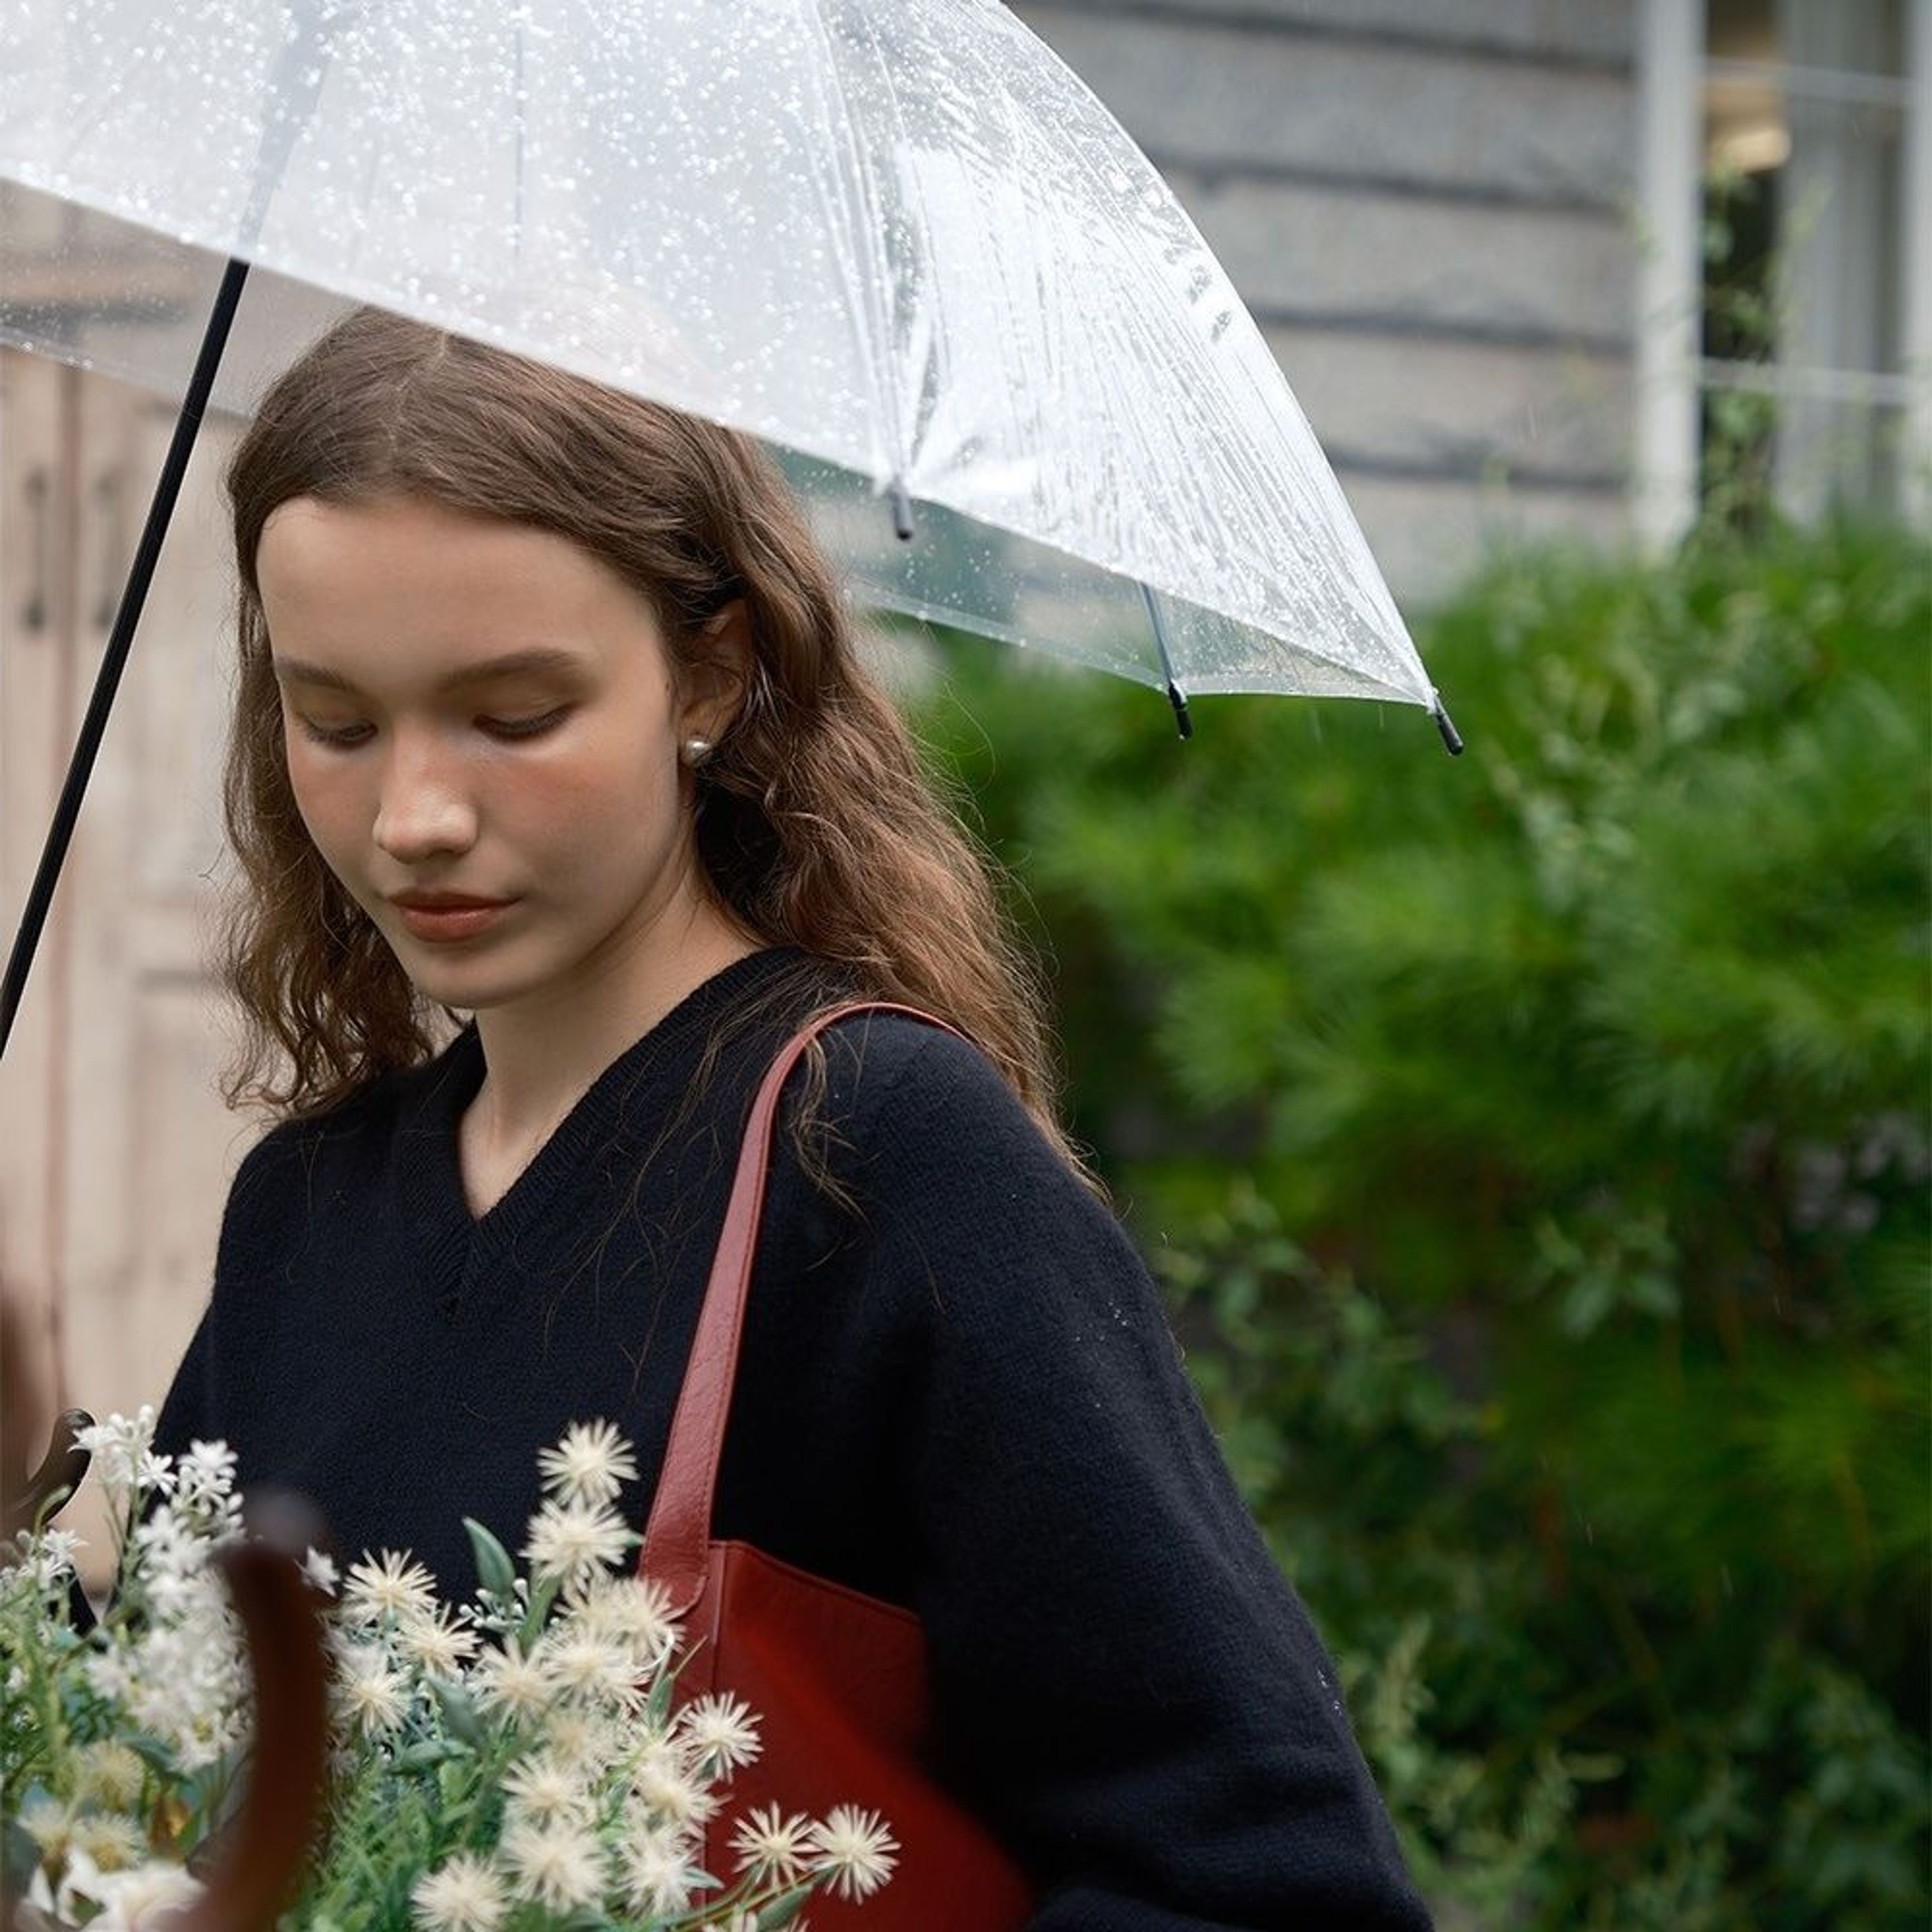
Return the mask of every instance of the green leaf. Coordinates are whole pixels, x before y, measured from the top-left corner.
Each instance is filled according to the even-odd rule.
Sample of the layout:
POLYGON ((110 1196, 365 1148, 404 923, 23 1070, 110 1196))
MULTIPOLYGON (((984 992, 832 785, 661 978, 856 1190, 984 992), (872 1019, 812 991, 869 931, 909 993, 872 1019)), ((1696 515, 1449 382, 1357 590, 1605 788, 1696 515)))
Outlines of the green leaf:
POLYGON ((16 1818, 8 1817, 0 1822, 0 1890, 8 1899, 16 1900, 23 1897, 40 1863, 40 1851, 38 1844, 16 1818))
POLYGON ((158 1776, 171 1780, 178 1774, 178 1756, 174 1745, 152 1734, 142 1732, 124 1733, 119 1739, 158 1776))
POLYGON ((760 1912, 754 1922, 759 1932, 770 1932, 790 1924, 805 1904, 808 1901, 815 1887, 807 1882, 781 1894, 760 1912))
POLYGON ((463 1524, 469 1536, 482 1588, 507 1604, 514 1600, 515 1571, 510 1557, 501 1544, 486 1527, 472 1518, 464 1517, 463 1524))
POLYGON ((472 1750, 480 1751, 487 1747, 489 1738, 473 1700, 460 1684, 443 1678, 431 1679, 431 1689, 444 1722, 452 1736, 472 1750))
POLYGON ((520 1640, 526 1648, 534 1644, 542 1631, 560 1590, 560 1580, 548 1576, 533 1588, 531 1600, 519 1630, 520 1640))

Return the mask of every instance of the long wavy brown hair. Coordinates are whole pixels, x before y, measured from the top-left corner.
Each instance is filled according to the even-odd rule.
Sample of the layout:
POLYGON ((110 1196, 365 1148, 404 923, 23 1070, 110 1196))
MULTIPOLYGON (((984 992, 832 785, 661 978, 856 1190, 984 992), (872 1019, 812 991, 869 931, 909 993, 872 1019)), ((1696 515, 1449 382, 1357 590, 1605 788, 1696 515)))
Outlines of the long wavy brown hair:
POLYGON ((694 839, 710 886, 751 932, 805 950, 860 996, 906 1001, 952 1022, 987 1053, 1054 1144, 1078 1166, 1057 1122, 1042 997, 1031 964, 1005 921, 984 860, 931 788, 902 720, 857 662, 851 619, 794 496, 773 464, 744 434, 374 308, 346 316, 272 386, 226 472, 238 573, 238 674, 225 768, 225 820, 243 880, 220 937, 220 970, 243 1016, 242 1041, 223 1086, 226 1100, 292 1118, 329 1109, 382 1074, 430 1058, 449 1013, 418 994, 377 929, 330 872, 300 819, 285 761, 281 711, 255 565, 269 514, 297 496, 350 506, 404 495, 554 532, 584 547, 644 596, 680 662, 698 653, 700 626, 734 599, 746 604, 754 658, 744 704, 702 773, 694 839))

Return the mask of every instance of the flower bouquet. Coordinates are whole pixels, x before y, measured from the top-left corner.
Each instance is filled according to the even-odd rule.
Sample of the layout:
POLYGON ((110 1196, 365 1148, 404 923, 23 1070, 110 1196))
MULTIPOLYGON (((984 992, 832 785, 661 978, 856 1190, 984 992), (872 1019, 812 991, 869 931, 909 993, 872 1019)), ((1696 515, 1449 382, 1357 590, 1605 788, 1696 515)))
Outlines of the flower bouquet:
MULTIPOLYGON (((482 1585, 471 1605, 440 1601, 430 1575, 405 1553, 364 1557, 346 1572, 311 1549, 303 1568, 324 1605, 332 1740, 323 1834, 280 1927, 286 1932, 699 1932, 796 1926, 815 1892, 862 1900, 890 1877, 898 1847, 877 1814, 841 1805, 820 1820, 764 1807, 736 1821, 730 1882, 698 1868, 697 1850, 734 1772, 760 1750, 754 1714, 728 1694, 679 1701, 680 1633, 656 1590, 618 1568, 640 1540, 612 1507, 635 1462, 614 1427, 578 1424, 538 1458, 544 1499, 529 1526, 524 1574, 487 1528, 466 1520, 482 1585)), ((177 1460, 153 1453, 152 1408, 82 1432, 114 1523, 114 1593, 94 1628, 74 1613, 75 1536, 45 1525, 20 1532, 0 1568, 0 1880, 20 1927, 158 1928, 202 1892, 198 1869, 238 1806, 253 1736, 250 1682, 239 1626, 215 1558, 245 1534, 226 1447, 199 1442, 177 1460)))

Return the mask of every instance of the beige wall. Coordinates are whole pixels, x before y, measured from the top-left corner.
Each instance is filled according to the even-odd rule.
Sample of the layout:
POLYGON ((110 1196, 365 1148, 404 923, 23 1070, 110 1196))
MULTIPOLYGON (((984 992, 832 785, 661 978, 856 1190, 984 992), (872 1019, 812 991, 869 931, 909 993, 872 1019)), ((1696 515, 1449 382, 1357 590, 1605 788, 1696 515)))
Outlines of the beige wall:
MULTIPOLYGON (((221 852, 215 807, 227 584, 214 498, 214 474, 231 429, 209 428, 193 465, 0 1076, 0 1267, 30 1313, 26 1365, 61 1402, 101 1413, 158 1400, 206 1292, 226 1180, 254 1130, 224 1110, 212 1088, 223 1047, 218 1013, 202 976, 203 932, 221 852)), ((10 944, 170 430, 173 411, 136 391, 39 358, 0 350, 0 922, 10 944)))

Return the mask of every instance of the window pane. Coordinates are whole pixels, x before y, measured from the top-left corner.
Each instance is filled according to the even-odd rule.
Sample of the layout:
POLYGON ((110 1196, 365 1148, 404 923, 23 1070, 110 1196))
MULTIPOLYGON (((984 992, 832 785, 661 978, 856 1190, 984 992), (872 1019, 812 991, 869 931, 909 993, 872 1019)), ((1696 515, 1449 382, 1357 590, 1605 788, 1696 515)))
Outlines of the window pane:
POLYGON ((1706 166, 1702 425, 1706 485, 1748 505, 1754 490, 1806 516, 1836 503, 1878 509, 1899 502, 1903 421, 1904 129, 1911 92, 1901 74, 1905 44, 1903 0, 1709 0, 1704 93, 1706 166))

